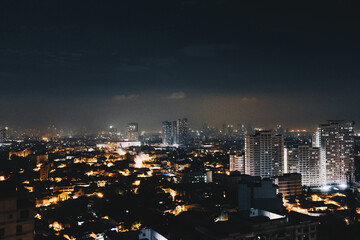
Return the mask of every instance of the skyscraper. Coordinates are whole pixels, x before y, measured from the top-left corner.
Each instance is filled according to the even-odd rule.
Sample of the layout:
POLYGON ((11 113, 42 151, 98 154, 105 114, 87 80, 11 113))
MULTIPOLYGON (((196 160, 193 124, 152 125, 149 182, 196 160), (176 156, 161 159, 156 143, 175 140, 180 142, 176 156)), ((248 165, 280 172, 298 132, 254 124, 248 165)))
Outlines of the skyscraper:
POLYGON ((182 145, 186 145, 188 142, 189 138, 189 134, 188 119, 186 118, 182 118, 184 119, 178 119, 177 122, 177 130, 178 144, 182 145))
POLYGON ((233 133, 234 132, 233 125, 229 124, 225 124, 225 122, 222 126, 222 134, 225 136, 231 136, 233 133))
POLYGON ((175 144, 179 144, 178 131, 178 125, 177 121, 173 121, 172 124, 172 143, 175 144))
POLYGON ((254 134, 254 130, 252 126, 250 125, 252 124, 247 124, 245 128, 245 133, 246 135, 250 135, 254 134))
POLYGON ((7 128, 0 128, 0 143, 3 142, 7 141, 6 140, 6 132, 7 128))
POLYGON ((269 177, 283 175, 284 147, 284 140, 282 135, 275 135, 270 131, 258 131, 253 135, 247 135, 245 138, 245 173, 254 176, 269 177))
POLYGON ((243 124, 237 124, 237 135, 238 135, 242 137, 243 137, 246 131, 245 125, 243 124))
POLYGON ((115 127, 111 125, 110 127, 109 125, 109 135, 112 137, 116 137, 117 135, 117 128, 115 128, 115 127))
POLYGON ((296 148, 290 149, 287 152, 288 165, 287 173, 300 173, 302 176, 302 185, 311 186, 317 186, 321 185, 320 176, 320 152, 319 148, 312 147, 307 145, 301 145, 296 148))
POLYGON ((138 128, 138 123, 134 122, 132 123, 128 123, 126 129, 126 136, 129 142, 130 141, 138 141, 139 137, 138 128))
POLYGON ((314 136, 313 145, 320 148, 320 172, 322 184, 343 184, 347 182, 347 177, 351 176, 353 180, 354 172, 354 125, 355 123, 351 121, 337 120, 329 120, 327 124, 320 124, 314 136))
POLYGON ((163 121, 162 124, 162 140, 163 144, 167 145, 171 145, 172 143, 172 123, 169 121, 163 121))

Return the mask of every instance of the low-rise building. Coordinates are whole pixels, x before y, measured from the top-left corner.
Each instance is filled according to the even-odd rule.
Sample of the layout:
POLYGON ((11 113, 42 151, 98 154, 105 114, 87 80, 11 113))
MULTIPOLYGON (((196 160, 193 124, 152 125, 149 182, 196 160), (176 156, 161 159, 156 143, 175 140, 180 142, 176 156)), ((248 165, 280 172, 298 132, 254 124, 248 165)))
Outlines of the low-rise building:
POLYGON ((271 179, 264 179, 257 182, 252 181, 254 179, 249 179, 250 181, 246 181, 245 179, 239 183, 238 188, 238 207, 239 211, 246 211, 252 208, 258 208, 273 211, 282 211, 282 201, 277 195, 277 188, 271 179))
POLYGON ((278 188, 277 192, 281 194, 282 194, 283 197, 301 195, 302 193, 302 185, 301 174, 295 173, 291 173, 289 174, 285 174, 282 176, 280 176, 275 179, 275 183, 278 187, 278 188))

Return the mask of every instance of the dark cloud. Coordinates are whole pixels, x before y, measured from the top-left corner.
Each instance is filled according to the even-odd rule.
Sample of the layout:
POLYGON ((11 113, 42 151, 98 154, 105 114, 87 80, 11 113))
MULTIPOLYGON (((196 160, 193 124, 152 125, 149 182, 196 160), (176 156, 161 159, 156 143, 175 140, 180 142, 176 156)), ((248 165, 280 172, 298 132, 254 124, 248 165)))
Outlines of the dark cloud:
POLYGON ((227 56, 232 54, 240 49, 242 49, 238 46, 234 44, 202 44, 204 45, 198 44, 200 45, 195 45, 185 46, 185 47, 181 49, 181 53, 187 56, 204 58, 208 57, 227 56))
POLYGON ((117 95, 113 98, 115 101, 134 100, 138 99, 139 97, 139 95, 137 94, 131 94, 129 95, 117 95))
POLYGON ((117 69, 117 70, 125 72, 140 72, 149 70, 149 68, 145 66, 137 65, 125 64, 120 65, 117 69))
POLYGON ((54 119, 60 124, 79 126, 88 125, 98 129, 110 122, 129 120, 143 122, 144 127, 155 128, 162 120, 186 116, 196 125, 209 119, 215 123, 226 121, 251 121, 258 124, 268 125, 277 119, 290 125, 301 125, 310 126, 324 119, 339 117, 360 120, 360 114, 354 111, 353 103, 360 100, 357 90, 360 86, 359 79, 360 32, 356 30, 360 22, 356 8, 352 3, 336 4, 331 3, 293 3, 201 0, 185 1, 111 0, 104 2, 92 0, 84 1, 33 1, 18 1, 2 0, 0 4, 0 99, 1 122, 6 122, 10 125, 40 126, 54 119))

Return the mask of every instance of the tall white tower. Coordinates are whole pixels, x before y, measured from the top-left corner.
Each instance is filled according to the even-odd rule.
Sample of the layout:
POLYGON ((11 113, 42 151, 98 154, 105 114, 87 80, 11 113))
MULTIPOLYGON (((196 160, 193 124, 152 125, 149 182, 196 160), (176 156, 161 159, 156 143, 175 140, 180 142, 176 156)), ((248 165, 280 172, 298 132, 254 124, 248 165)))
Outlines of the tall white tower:
POLYGON ((245 138, 245 173, 254 176, 269 177, 283 175, 284 151, 284 140, 282 135, 275 135, 270 131, 258 131, 253 135, 247 135, 245 138))
POLYGON ((314 140, 314 145, 320 147, 320 167, 322 184, 343 184, 347 183, 347 178, 349 174, 353 177, 355 172, 354 159, 354 146, 355 142, 354 137, 354 122, 341 120, 329 120, 327 124, 321 124, 317 130, 314 140))

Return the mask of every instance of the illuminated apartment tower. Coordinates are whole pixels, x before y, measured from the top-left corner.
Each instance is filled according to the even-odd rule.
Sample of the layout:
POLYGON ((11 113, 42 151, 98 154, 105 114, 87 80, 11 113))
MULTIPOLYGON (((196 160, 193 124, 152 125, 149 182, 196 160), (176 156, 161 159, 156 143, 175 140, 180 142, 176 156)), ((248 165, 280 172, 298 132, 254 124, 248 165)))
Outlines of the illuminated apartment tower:
POLYGON ((138 141, 139 136, 138 129, 138 123, 132 122, 134 123, 128 123, 126 129, 126 136, 129 142, 130 141, 138 141))
POLYGON ((275 135, 270 131, 258 131, 253 135, 247 135, 245 138, 245 173, 254 176, 260 176, 264 178, 266 177, 279 176, 283 174, 284 148, 284 140, 282 135, 275 135))
POLYGON ((288 166, 287 173, 300 173, 302 177, 302 185, 311 186, 317 186, 321 185, 320 176, 320 152, 319 148, 312 147, 307 145, 302 145, 295 148, 291 149, 287 151, 288 166))
POLYGON ((178 125, 177 121, 173 121, 172 124, 172 143, 175 144, 179 144, 178 131, 178 125))
POLYGON ((238 154, 236 155, 230 155, 229 158, 229 168, 230 172, 238 171, 242 174, 246 173, 245 172, 245 159, 244 155, 238 154))
POLYGON ((354 164, 354 122, 341 120, 329 120, 327 124, 320 124, 315 134, 313 142, 314 146, 320 148, 320 166, 321 184, 343 184, 347 182, 347 177, 350 176, 353 178, 355 169, 354 164))
POLYGON ((0 143, 7 141, 6 140, 6 132, 7 128, 0 128, 0 143))
POLYGON ((188 142, 189 138, 189 134, 188 119, 186 118, 182 118, 184 119, 178 119, 177 122, 177 134, 178 142, 176 142, 180 145, 186 145, 188 142))
POLYGON ((171 145, 172 143, 172 123, 169 121, 163 121, 162 124, 162 136, 163 144, 167 145, 171 145))

